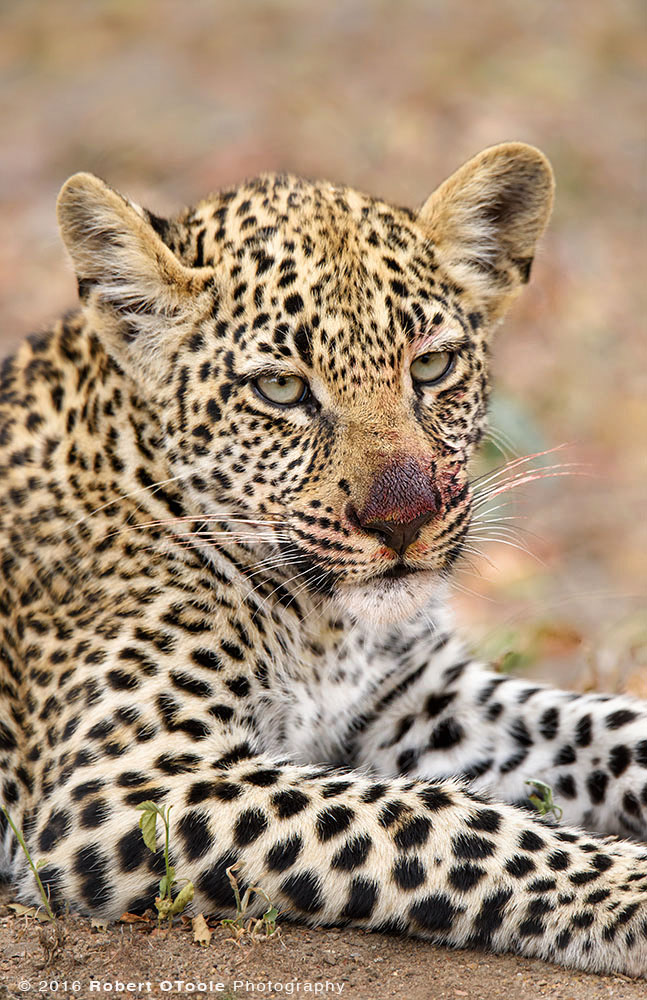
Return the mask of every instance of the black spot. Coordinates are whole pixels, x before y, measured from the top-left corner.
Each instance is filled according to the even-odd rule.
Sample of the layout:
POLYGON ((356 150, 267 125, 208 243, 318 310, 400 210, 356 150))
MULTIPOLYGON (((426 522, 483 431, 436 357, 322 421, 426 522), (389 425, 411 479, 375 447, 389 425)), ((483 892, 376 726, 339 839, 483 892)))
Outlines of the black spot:
POLYGON ((555 947, 560 950, 565 949, 571 941, 572 935, 569 930, 565 929, 559 933, 555 939, 555 947))
POLYGON ((289 876, 281 885, 281 890, 292 902, 297 909, 307 913, 316 913, 322 908, 323 902, 318 875, 314 870, 308 870, 301 873, 289 876))
POLYGON ((90 910, 99 910, 104 906, 109 903, 113 896, 113 892, 110 886, 110 862, 108 856, 103 853, 98 844, 90 844, 79 849, 74 856, 74 870, 80 881, 80 891, 84 901, 90 910))
POLYGON ((294 344, 299 355, 306 365, 312 366, 312 336, 311 332, 305 325, 301 324, 294 335, 294 344))
POLYGON ((318 814, 316 822, 316 830, 320 841, 324 842, 338 835, 347 829, 351 822, 354 816, 353 810, 346 806, 342 805, 335 805, 327 808, 318 814))
POLYGON ((186 673, 178 671, 171 671, 170 678, 174 686, 180 690, 197 697, 203 698, 211 696, 212 690, 210 685, 205 681, 186 673))
POLYGON ((331 868, 347 871, 351 871, 364 864, 372 846, 372 841, 370 837, 366 835, 359 835, 348 840, 343 847, 338 850, 331 861, 331 868))
POLYGON ((519 845, 522 850, 529 851, 534 851, 539 850, 545 846, 545 841, 535 832, 531 830, 524 830, 519 839, 519 845))
POLYGON ((609 778, 607 774, 599 769, 590 774, 586 781, 586 787, 590 798, 593 804, 599 804, 604 801, 606 790, 608 784, 609 778))
POLYGON ((199 666, 212 671, 218 671, 222 669, 222 662, 218 656, 213 650, 202 648, 191 651, 191 660, 199 666))
POLYGON ((418 792, 419 797, 427 809, 434 812, 452 805, 453 801, 450 795, 441 788, 434 785, 430 785, 418 792))
POLYGON ((472 889, 487 874, 486 870, 479 866, 468 863, 453 867, 449 872, 448 878, 451 885, 459 891, 466 892, 472 889))
POLYGON ((392 871, 393 878, 397 885, 404 890, 412 890, 418 888, 425 880, 426 874, 424 866, 419 858, 415 856, 413 857, 402 857, 396 860, 392 871))
POLYGON ((117 855, 120 863, 120 867, 123 872, 132 872, 150 859, 150 852, 144 843, 140 828, 137 826, 119 839, 117 843, 117 855))
POLYGON ((507 872, 515 877, 520 878, 525 876, 535 870, 536 866, 532 858, 516 855, 507 861, 505 867, 507 872))
POLYGON ((264 832, 268 825, 268 821, 266 816, 262 810, 255 808, 244 810, 238 817, 234 829, 234 841, 237 846, 242 847, 247 846, 253 842, 264 832))
POLYGON ((431 822, 427 817, 421 816, 417 816, 403 824, 394 837, 394 843, 401 850, 406 850, 423 845, 428 839, 431 828, 431 822))
POLYGON ((584 885, 596 880, 600 877, 600 872, 596 870, 584 870, 586 871, 575 872, 569 876, 569 880, 574 885, 584 885))
POLYGON ((576 785, 574 779, 571 775, 567 774, 559 777, 555 786, 556 792, 560 795, 566 798, 572 799, 576 797, 577 793, 576 785))
POLYGON ((61 809, 53 809, 50 814, 42 831, 39 838, 39 847, 42 852, 47 852, 57 845, 60 840, 66 837, 71 825, 71 818, 69 813, 61 809))
POLYGON ((621 744, 612 748, 609 755, 608 767, 611 772, 616 778, 624 772, 631 762, 631 752, 627 746, 621 744))
POLYGON ((611 713, 606 717, 605 722, 608 729, 617 729, 625 725, 634 721, 639 717, 637 712, 627 709, 620 709, 611 713))
POLYGON ((513 754, 505 761, 501 765, 499 769, 501 774, 506 774, 511 772, 520 766, 525 760, 528 754, 528 750, 524 748, 513 754))
POLYGON ((353 920, 366 919, 370 917, 378 897, 379 889, 377 882, 361 877, 355 877, 351 882, 349 897, 341 915, 343 918, 353 920))
POLYGON ((574 928, 585 929, 591 926, 594 921, 594 914, 589 911, 584 911, 573 916, 571 920, 571 924, 574 928))
POLYGON ((428 750, 446 750, 458 744, 463 739, 464 733, 464 729, 457 721, 452 718, 448 718, 440 722, 435 728, 431 734, 428 744, 428 750))
POLYGON ((612 890, 606 888, 598 889, 586 896, 584 902, 588 904, 595 904, 605 901, 610 895, 612 890))
POLYGON ((455 918, 459 912, 452 904, 448 896, 442 893, 437 893, 426 896, 414 903, 409 910, 409 915, 412 921, 423 929, 434 932, 443 932, 451 930, 455 918))
POLYGON ((510 726, 509 731, 511 738, 522 746, 527 747, 533 745, 533 740, 525 723, 522 719, 516 719, 510 726))
POLYGON ((633 793, 629 791, 624 793, 622 801, 623 810, 630 816, 638 816, 641 810, 639 801, 633 793))
POLYGON ((136 690, 140 685, 140 681, 137 677, 122 670, 116 668, 107 672, 107 680, 109 685, 115 690, 136 690))
POLYGON ((456 697, 456 691, 441 695, 436 695, 430 694, 427 698, 424 705, 424 709, 429 718, 433 717, 441 713, 456 697))
POLYGON ((542 879, 535 879, 527 885, 527 890, 530 892, 544 893, 556 889, 557 884, 556 879, 544 878, 542 879))
POLYGON ((282 841, 277 842, 268 852, 266 856, 266 864, 270 870, 282 872, 292 866, 297 860, 303 849, 303 841, 301 835, 295 834, 290 837, 282 841))
POLYGON ((569 867, 571 860, 569 855, 566 851, 558 850, 548 856, 546 860, 547 865, 554 871, 561 871, 566 869, 569 867))
POLYGON ((643 768, 647 768, 647 739, 636 744, 635 751, 635 758, 637 763, 643 768))
POLYGON ((101 799, 96 799, 91 801, 83 808, 80 818, 80 825, 86 829, 93 829, 102 825, 108 818, 110 814, 110 810, 106 801, 101 799))
POLYGON ((490 808, 480 810, 467 820, 468 825, 473 829, 491 833, 495 833, 499 830, 501 823, 501 814, 495 810, 490 808))
MULTIPOLYGON (((229 851, 217 859, 215 863, 203 872, 197 879, 197 886, 213 903, 215 907, 233 909, 235 901, 231 884, 225 871, 239 861, 239 855, 233 851, 229 851)), ((236 876, 241 893, 248 887, 238 872, 236 876)))
POLYGON ((241 780, 253 785, 261 787, 267 787, 276 784, 281 772, 275 768, 259 768, 258 770, 250 772, 242 776, 241 780))
POLYGON ((155 767, 165 774, 169 775, 173 775, 190 772, 196 768, 200 762, 200 758, 196 755, 188 753, 176 754, 166 753, 160 755, 155 762, 155 767))
POLYGON ((412 748, 410 748, 398 754, 396 761, 397 772, 402 775, 410 773, 417 763, 420 756, 420 751, 412 748))
POLYGON ((545 929, 545 925, 539 918, 533 917, 523 921, 519 926, 518 933, 523 937, 534 937, 543 935, 545 929))
POLYGON ((274 794, 271 800, 280 819, 285 819, 295 815, 304 810, 308 805, 310 801, 309 797, 301 791, 294 789, 289 789, 274 794))
POLYGON ((469 945, 483 947, 488 945, 494 932, 502 925, 505 909, 513 894, 510 889, 502 889, 484 898, 480 911, 474 922, 473 931, 469 939, 469 945))
POLYGON ((452 848, 454 855, 458 858, 469 860, 480 860, 491 856, 495 853, 496 847, 493 841, 486 838, 475 835, 469 835, 461 833, 452 838, 452 848))
POLYGON ((591 715, 587 714, 578 721, 575 732, 575 741, 578 746, 582 747, 587 746, 591 743, 592 731, 592 722, 591 715))
POLYGON ((545 711, 540 718, 539 723, 539 733, 547 740, 552 740, 557 734, 559 723, 559 712, 557 708, 553 707, 545 711))
POLYGON ((241 698, 245 697, 249 694, 250 688, 249 680, 243 675, 240 675, 236 677, 225 680, 226 685, 233 694, 241 698))
POLYGON ((291 315, 294 315, 303 310, 304 304, 302 297, 298 292, 286 297, 284 301, 284 307, 287 313, 291 315))
POLYGON ((183 840, 187 859, 192 861, 203 857, 213 844, 213 837, 206 816, 198 810, 191 810, 184 813, 178 824, 178 831, 183 840))
POLYGON ((210 420, 215 423, 220 420, 222 415, 220 407, 216 400, 214 398, 210 398, 206 405, 206 412, 210 420))
POLYGON ((321 794, 323 799, 329 799, 341 794, 348 790, 351 787, 352 783, 348 781, 334 781, 332 782, 328 782, 321 787, 321 794))
POLYGON ((565 766, 575 762, 576 758, 576 754, 574 748, 570 745, 567 744, 562 747, 555 756, 554 761, 554 766, 558 767, 561 766, 565 766))
POLYGON ((257 756, 248 742, 245 741, 233 747, 230 751, 219 758, 211 765, 215 769, 227 769, 242 760, 248 759, 257 756))
POLYGON ((211 781, 203 781, 192 783, 189 789, 186 800, 188 805, 193 805, 198 804, 209 799, 213 796, 216 783, 211 781))
POLYGON ((219 721, 224 722, 230 721, 234 715, 234 709, 230 706, 222 704, 214 704, 209 706, 208 711, 210 715, 211 715, 219 721))

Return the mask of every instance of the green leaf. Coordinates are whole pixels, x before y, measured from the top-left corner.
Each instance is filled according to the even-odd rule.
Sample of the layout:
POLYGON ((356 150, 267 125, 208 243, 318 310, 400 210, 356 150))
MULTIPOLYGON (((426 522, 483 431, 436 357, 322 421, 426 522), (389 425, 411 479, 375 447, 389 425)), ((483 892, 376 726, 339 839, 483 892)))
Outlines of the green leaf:
POLYGON ((166 875, 161 878, 159 885, 159 892, 160 898, 164 899, 170 895, 169 890, 169 881, 166 875))
POLYGON ((159 814, 160 810, 156 803, 151 800, 147 800, 140 803, 135 807, 137 810, 151 812, 155 814, 159 814))
POLYGON ((179 892, 172 905, 170 911, 171 916, 180 914, 192 900, 194 896, 194 887, 192 882, 188 882, 179 892))
POLYGON ((156 826, 157 816, 156 812, 144 811, 140 817, 139 824, 145 845, 153 852, 157 850, 156 837, 156 826))

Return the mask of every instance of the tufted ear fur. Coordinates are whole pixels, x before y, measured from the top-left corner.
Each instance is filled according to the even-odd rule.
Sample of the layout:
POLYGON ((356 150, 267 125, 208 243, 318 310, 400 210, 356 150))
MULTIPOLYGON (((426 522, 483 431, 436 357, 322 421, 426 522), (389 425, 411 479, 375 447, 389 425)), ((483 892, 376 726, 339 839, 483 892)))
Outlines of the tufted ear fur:
POLYGON ((552 207, 554 190, 554 178, 549 162, 538 149, 522 143, 504 143, 487 149, 468 161, 435 191, 420 210, 419 219, 428 230, 451 274, 458 283, 473 289, 482 299, 491 319, 501 316, 520 289, 528 280, 537 242, 546 227, 552 207))
POLYGON ((142 209, 128 201, 95 176, 79 172, 67 181, 60 192, 57 204, 57 215, 63 239, 75 267, 81 299, 115 320, 107 325, 113 350, 118 355, 155 355, 161 350, 164 330, 171 325, 175 331, 189 323, 191 310, 197 296, 213 273, 210 268, 192 269, 184 266, 162 240, 149 221, 152 217, 142 209))

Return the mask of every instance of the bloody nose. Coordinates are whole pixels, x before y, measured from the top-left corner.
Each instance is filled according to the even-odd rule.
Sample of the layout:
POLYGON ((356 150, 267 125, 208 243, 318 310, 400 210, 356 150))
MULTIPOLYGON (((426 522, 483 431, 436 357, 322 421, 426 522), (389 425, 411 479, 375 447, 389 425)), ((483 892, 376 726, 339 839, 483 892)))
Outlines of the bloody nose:
POLYGON ((437 515, 440 509, 440 499, 432 470, 422 466, 417 459, 409 455, 400 455, 392 458, 380 471, 371 484, 364 506, 360 511, 350 505, 347 512, 352 523, 366 533, 377 536, 398 555, 403 556, 406 550, 418 537, 423 527, 437 515))
POLYGON ((409 522, 394 521, 376 520, 364 524, 358 517, 358 523, 363 531, 379 538, 390 548, 402 558, 408 548, 419 536, 421 530, 434 516, 434 512, 425 512, 409 522))

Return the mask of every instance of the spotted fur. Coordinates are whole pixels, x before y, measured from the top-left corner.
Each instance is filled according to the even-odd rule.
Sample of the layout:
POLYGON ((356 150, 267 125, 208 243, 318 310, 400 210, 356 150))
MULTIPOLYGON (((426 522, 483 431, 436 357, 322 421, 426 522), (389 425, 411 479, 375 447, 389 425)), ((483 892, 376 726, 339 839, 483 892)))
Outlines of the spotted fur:
MULTIPOLYGON (((0 749, 2 801, 23 831, 53 901, 107 918, 149 906, 164 862, 141 842, 136 805, 146 799, 171 806, 173 863, 196 886, 196 905, 205 912, 231 914, 233 898, 225 870, 238 861, 243 880, 262 886, 285 915, 309 922, 406 931, 455 946, 478 945, 543 957, 584 969, 646 974, 647 968, 647 794, 647 714, 644 704, 624 697, 570 694, 496 674, 471 661, 454 634, 444 604, 445 583, 466 539, 474 505, 467 464, 484 430, 491 332, 527 278, 552 202, 551 169, 538 150, 509 143, 483 152, 444 183, 416 213, 341 187, 272 174, 219 193, 168 221, 134 206, 89 174, 72 177, 58 199, 61 230, 78 276, 81 307, 23 346, 3 367, 0 416, 0 615, 2 620, 0 749), (522 809, 528 777, 550 783, 570 826, 553 827, 522 809), (304 394, 293 406, 271 402, 259 388, 268 379, 296 379, 304 394), (451 360, 438 383, 415 380, 413 360, 443 353, 451 360)), ((6 823, 2 829, 6 867, 26 900, 36 896, 24 859, 6 823)))

